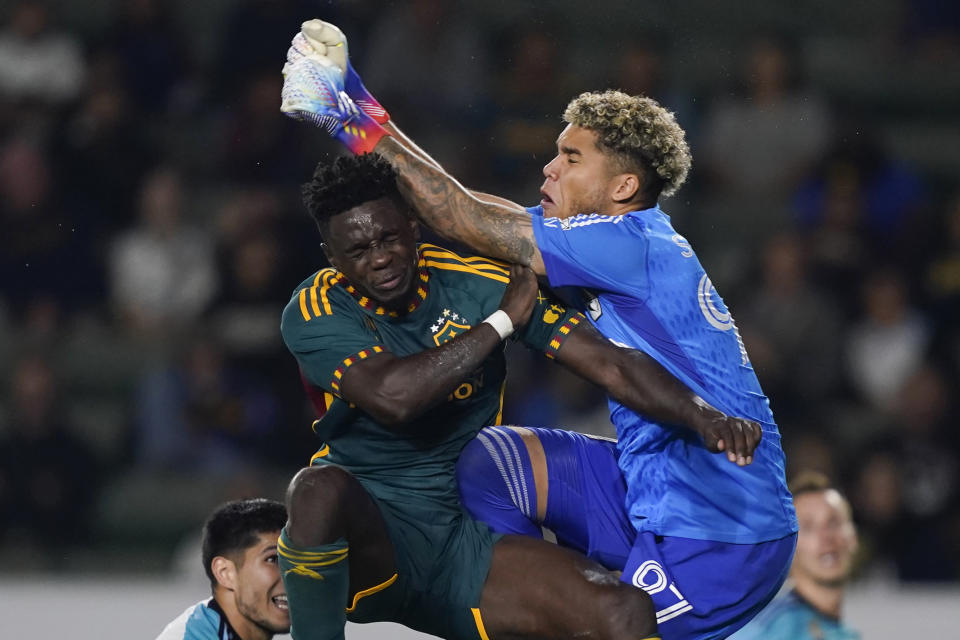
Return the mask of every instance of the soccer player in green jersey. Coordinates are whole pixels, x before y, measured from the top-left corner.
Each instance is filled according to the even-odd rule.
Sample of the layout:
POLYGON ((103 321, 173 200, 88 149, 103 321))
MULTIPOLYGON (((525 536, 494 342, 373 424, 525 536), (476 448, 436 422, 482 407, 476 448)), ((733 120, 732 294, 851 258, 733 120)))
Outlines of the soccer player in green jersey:
POLYGON ((310 464, 293 478, 287 496, 289 519, 277 546, 290 605, 292 633, 298 640, 342 638, 344 622, 392 621, 446 638, 544 637, 657 638, 655 620, 648 596, 584 556, 539 540, 514 535, 498 536, 465 514, 458 500, 454 469, 460 451, 484 425, 499 424, 505 373, 503 341, 509 334, 595 383, 630 407, 705 432, 737 421, 705 405, 646 355, 608 343, 579 315, 540 292, 531 270, 479 257, 463 256, 418 240, 418 226, 398 190, 392 168, 375 154, 320 165, 303 194, 323 238, 322 247, 332 266, 315 273, 298 286, 283 314, 282 332, 321 418, 313 427, 324 442, 310 464))

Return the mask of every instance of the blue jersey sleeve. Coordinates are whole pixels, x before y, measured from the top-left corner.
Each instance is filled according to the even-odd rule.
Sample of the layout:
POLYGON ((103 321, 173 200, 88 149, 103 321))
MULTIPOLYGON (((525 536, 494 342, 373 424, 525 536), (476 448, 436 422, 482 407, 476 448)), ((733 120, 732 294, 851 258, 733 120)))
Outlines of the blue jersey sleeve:
POLYGON ((539 208, 531 208, 534 236, 543 259, 550 284, 555 287, 574 286, 606 291, 622 290, 624 284, 629 284, 632 291, 642 294, 647 288, 646 258, 648 241, 636 227, 637 221, 626 216, 580 215, 565 219, 544 217, 537 214, 539 208))

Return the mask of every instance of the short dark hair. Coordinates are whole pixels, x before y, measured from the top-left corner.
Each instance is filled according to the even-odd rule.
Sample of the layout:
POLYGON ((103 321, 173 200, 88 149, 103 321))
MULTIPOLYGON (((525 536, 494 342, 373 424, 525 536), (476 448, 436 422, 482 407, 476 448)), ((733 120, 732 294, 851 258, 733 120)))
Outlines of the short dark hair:
POLYGON ((403 200, 396 183, 396 174, 391 165, 378 154, 371 153, 358 156, 340 156, 332 163, 319 162, 310 181, 302 185, 303 200, 324 239, 328 239, 330 218, 364 203, 386 197, 393 199, 398 205, 402 205, 403 200))
POLYGON ((218 556, 227 556, 244 551, 255 544, 260 534, 281 530, 286 523, 287 513, 285 506, 278 501, 262 498, 231 501, 219 506, 208 518, 203 526, 202 547, 202 561, 212 588, 218 584, 211 568, 212 560, 218 556))

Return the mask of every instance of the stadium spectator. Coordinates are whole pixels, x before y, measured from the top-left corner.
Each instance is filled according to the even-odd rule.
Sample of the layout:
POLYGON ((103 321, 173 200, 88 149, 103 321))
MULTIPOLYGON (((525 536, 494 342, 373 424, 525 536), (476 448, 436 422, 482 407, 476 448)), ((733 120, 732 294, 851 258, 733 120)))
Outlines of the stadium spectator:
POLYGON ((853 386, 871 407, 882 412, 887 412, 892 408, 898 392, 906 380, 921 364, 930 341, 930 330, 925 319, 911 303, 905 280, 899 272, 889 268, 878 268, 869 274, 862 287, 862 312, 846 335, 844 348, 847 371, 853 386))
POLYGON ((790 574, 792 585, 790 592, 774 601, 743 629, 733 636, 733 640, 855 640, 861 637, 841 621, 843 599, 853 568, 858 542, 850 505, 823 475, 813 472, 799 474, 790 484, 800 528, 790 574))
POLYGON ((744 341, 765 390, 776 402, 777 418, 788 421, 801 417, 813 407, 819 407, 836 393, 839 378, 841 317, 836 313, 834 302, 812 283, 808 272, 805 245, 796 234, 784 233, 775 236, 765 245, 762 256, 761 285, 747 297, 737 318, 744 341))
POLYGON ((42 566, 55 567, 61 563, 49 554, 53 549, 79 547, 89 542, 92 509, 99 490, 98 462, 89 445, 78 436, 77 428, 69 420, 64 395, 58 384, 57 376, 47 358, 36 354, 30 354, 18 360, 13 373, 9 397, 13 409, 5 436, 0 438, 0 520, 4 543, 18 549, 21 562, 25 556, 42 566))
POLYGON ((136 456, 139 463, 158 470, 169 469, 192 472, 201 472, 222 478, 227 478, 243 474, 245 469, 268 465, 273 461, 269 456, 280 427, 277 417, 280 410, 269 381, 263 379, 255 369, 232 366, 226 360, 218 338, 200 337, 186 343, 182 356, 170 364, 159 364, 150 368, 143 377, 138 388, 135 421, 136 456))
POLYGON ((829 237, 829 229, 843 230, 859 237, 850 244, 862 246, 867 255, 860 256, 875 261, 881 257, 887 262, 907 267, 918 248, 913 241, 924 221, 922 216, 927 196, 927 188, 920 176, 907 163, 894 159, 877 134, 858 121, 838 131, 833 142, 793 194, 793 213, 796 226, 816 239, 825 240, 829 237), (826 237, 819 238, 822 231, 826 237))
MULTIPOLYGON (((799 84, 799 61, 784 41, 769 37, 755 39, 746 49, 747 53, 741 77, 745 93, 731 98, 725 94, 717 99, 704 118, 698 155, 710 181, 710 190, 704 206, 712 234, 722 234, 718 239, 725 246, 721 249, 714 247, 723 261, 739 262, 746 247, 783 228, 789 220, 789 199, 800 180, 823 153, 829 141, 832 117, 827 107, 810 88, 799 84)), ((732 280, 740 280, 745 264, 733 264, 723 268, 730 271, 732 280)))
POLYGON ((115 57, 120 66, 123 85, 132 98, 133 105, 140 114, 154 113, 163 116, 182 108, 188 84, 193 78, 185 36, 175 18, 173 4, 160 0, 122 0, 114 21, 105 35, 103 44, 115 57))
POLYGON ((171 332, 195 321, 207 308, 218 287, 213 242, 204 229, 185 221, 181 178, 176 171, 168 167, 161 167, 149 174, 142 183, 138 204, 139 224, 116 238, 111 248, 110 263, 110 285, 114 306, 126 326, 135 333, 160 334, 171 332))
POLYGON ((561 110, 571 94, 582 88, 576 85, 570 70, 573 59, 564 44, 564 38, 557 29, 543 25, 533 30, 525 21, 502 37, 503 43, 498 49, 510 55, 512 63, 503 67, 494 84, 500 103, 488 128, 488 136, 500 144, 488 145, 493 179, 499 192, 509 197, 520 198, 525 194, 535 192, 539 186, 540 170, 548 157, 547 152, 556 138, 556 119, 550 115, 561 110))
POLYGON ((34 299, 50 296, 62 307, 86 306, 102 289, 102 276, 93 257, 95 236, 63 199, 57 187, 56 177, 48 154, 42 146, 24 137, 12 137, 0 146, 0 228, 0 271, 1 293, 9 303, 23 311, 34 299))
POLYGON ((40 0, 22 0, 13 6, 7 23, 0 33, 0 93, 7 100, 53 107, 63 105, 77 96, 83 85, 85 65, 80 44, 71 34, 54 29, 51 23, 51 13, 47 3, 40 0))

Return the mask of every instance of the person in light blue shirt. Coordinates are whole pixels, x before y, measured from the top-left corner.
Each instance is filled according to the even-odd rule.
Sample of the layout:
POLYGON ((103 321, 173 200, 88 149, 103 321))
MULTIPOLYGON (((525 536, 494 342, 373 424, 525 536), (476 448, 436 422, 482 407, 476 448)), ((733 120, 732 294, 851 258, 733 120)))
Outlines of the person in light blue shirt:
POLYGON ((277 541, 288 517, 284 504, 268 499, 245 499, 226 503, 212 513, 203 527, 202 561, 212 589, 212 597, 189 607, 160 633, 156 640, 271 640, 275 634, 289 633, 290 625, 287 598, 278 567, 277 541))
POLYGON ((734 640, 859 640, 860 634, 845 625, 841 619, 843 598, 851 575, 858 541, 849 503, 821 473, 806 472, 798 475, 790 484, 799 523, 797 546, 790 573, 791 589, 784 595, 776 599, 734 636, 734 640))

